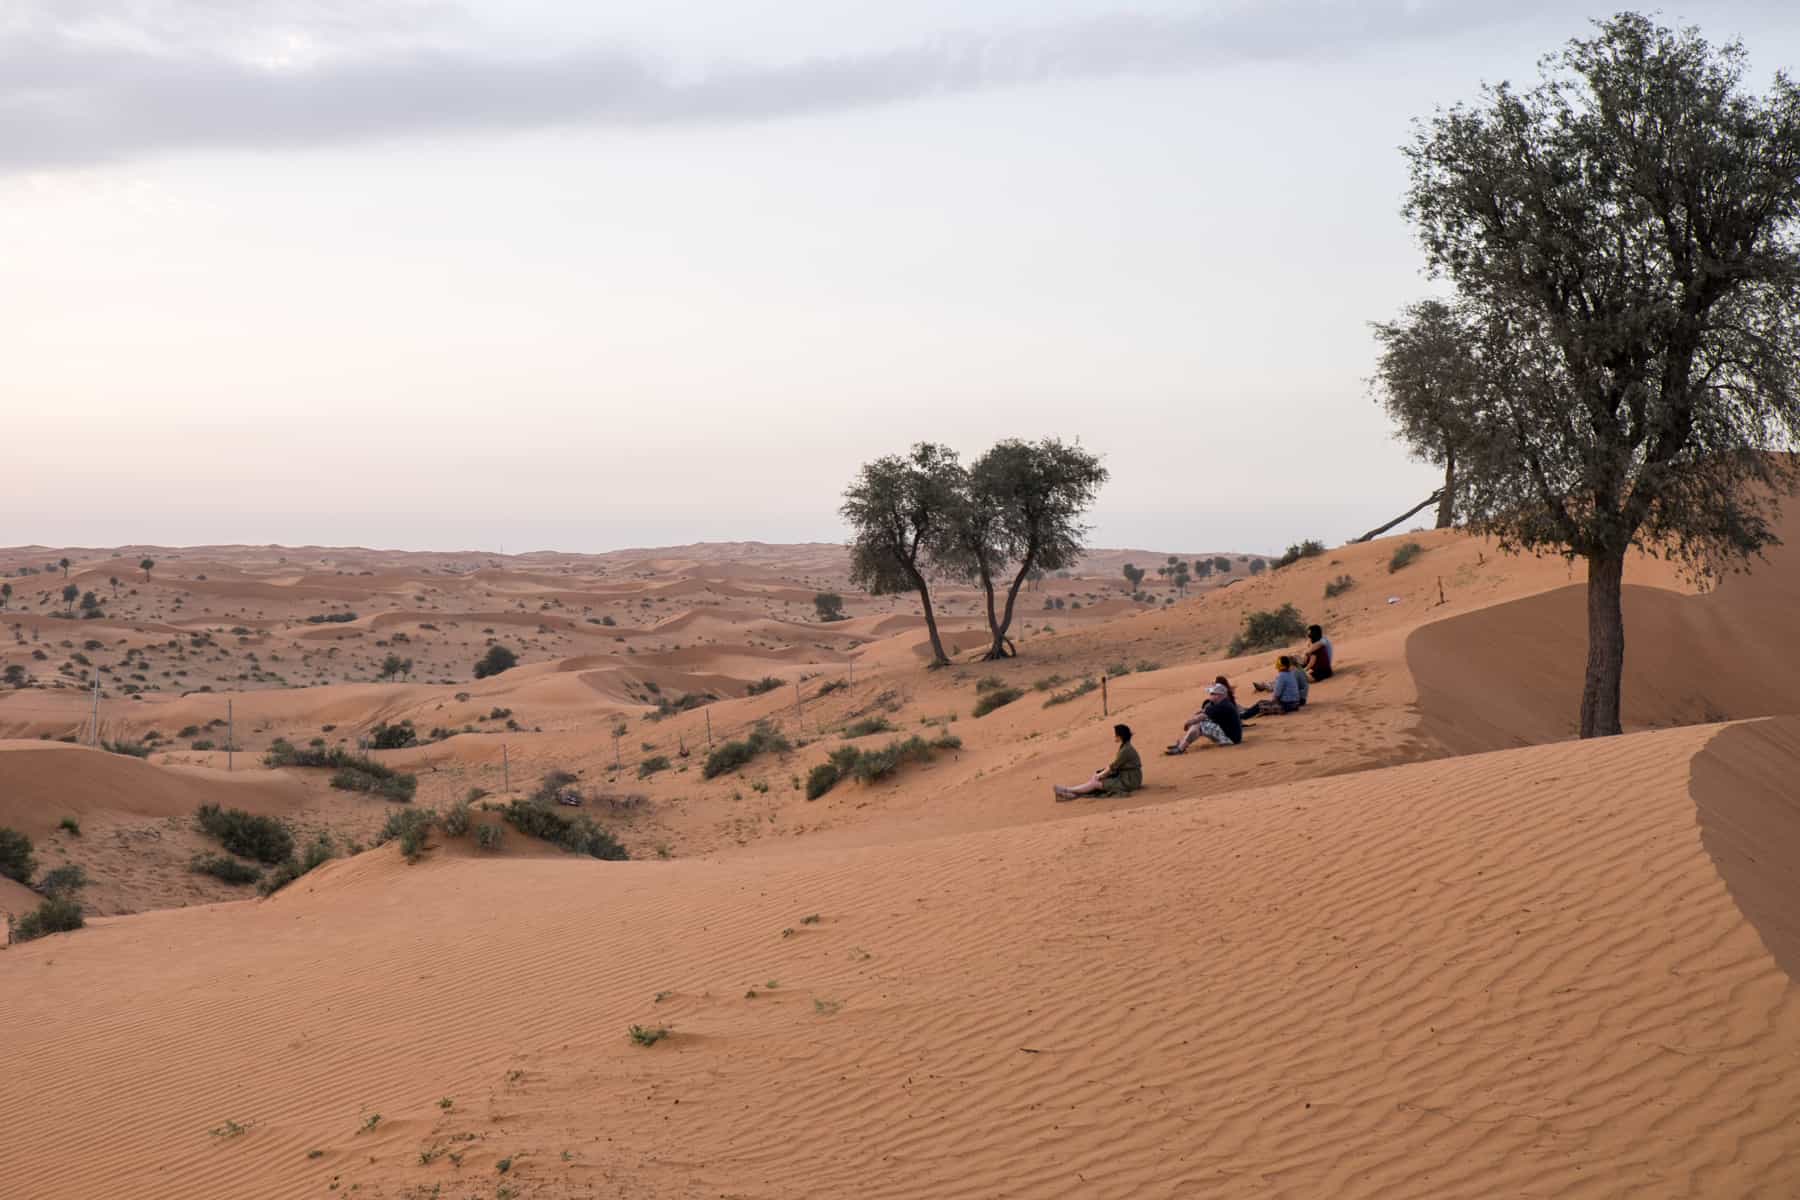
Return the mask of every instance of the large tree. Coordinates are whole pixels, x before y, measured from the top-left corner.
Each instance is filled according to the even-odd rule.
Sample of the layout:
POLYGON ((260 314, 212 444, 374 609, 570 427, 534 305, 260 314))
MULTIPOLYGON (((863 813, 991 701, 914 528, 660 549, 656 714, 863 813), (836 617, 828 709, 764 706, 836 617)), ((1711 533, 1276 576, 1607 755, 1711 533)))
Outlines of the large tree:
POLYGON ((874 596, 912 590, 920 596, 935 665, 948 664, 934 613, 928 575, 934 563, 946 552, 966 487, 966 476, 953 449, 930 443, 918 443, 907 456, 889 455, 864 465, 845 493, 841 513, 851 529, 851 581, 874 596))
POLYGON ((1454 524, 1458 446, 1463 418, 1477 400, 1479 381, 1469 347, 1477 340, 1471 319, 1443 300, 1430 299, 1410 305, 1395 322, 1371 324, 1381 348, 1372 388, 1414 456, 1443 468, 1445 481, 1438 503, 1436 528, 1448 528, 1454 524))
POLYGON ((991 640, 986 659, 1011 657, 1016 652, 1007 635, 1015 612, 1017 596, 1031 573, 1070 567, 1083 553, 1086 528, 1080 521, 1108 476, 1097 455, 1051 437, 1034 443, 1010 438, 998 443, 971 464, 963 483, 953 526, 937 560, 949 571, 983 589, 991 640))
POLYGON ((1483 386, 1458 457, 1456 508, 1470 524, 1520 548, 1553 550, 1587 560, 1589 650, 1579 723, 1583 737, 1618 733, 1624 645, 1621 597, 1624 558, 1633 544, 1673 556, 1703 578, 1735 565, 1772 542, 1777 499, 1797 481, 1792 459, 1764 452, 1792 447, 1800 429, 1795 365, 1800 362, 1800 88, 1778 74, 1763 98, 1745 91, 1743 47, 1709 45, 1697 31, 1666 29, 1637 14, 1622 14, 1545 62, 1539 84, 1521 93, 1504 84, 1486 88, 1479 104, 1444 110, 1420 127, 1407 152, 1412 174, 1406 205, 1432 272, 1454 282, 1461 307, 1477 324, 1483 386))

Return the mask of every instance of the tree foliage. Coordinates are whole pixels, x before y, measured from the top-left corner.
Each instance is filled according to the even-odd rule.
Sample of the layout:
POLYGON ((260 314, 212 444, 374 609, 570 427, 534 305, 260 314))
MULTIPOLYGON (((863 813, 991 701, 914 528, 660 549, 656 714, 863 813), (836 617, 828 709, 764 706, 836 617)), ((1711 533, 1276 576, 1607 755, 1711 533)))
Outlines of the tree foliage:
POLYGON ((1447 528, 1454 524, 1457 448, 1465 438, 1463 425, 1480 399, 1480 377, 1470 349, 1476 342, 1478 325, 1473 316, 1442 300, 1430 299, 1408 306, 1395 322, 1371 324, 1380 347, 1375 378, 1370 381, 1376 396, 1414 456, 1445 469, 1445 483, 1437 514, 1437 528, 1447 528))
POLYGON ((1406 205, 1431 271, 1452 281, 1475 332, 1466 347, 1479 379, 1475 401, 1458 413, 1456 507, 1474 527, 1514 546, 1586 558, 1589 565, 1589 656, 1580 718, 1583 736, 1618 733, 1624 639, 1620 597, 1624 556, 1633 545, 1673 556, 1702 578, 1712 576, 1771 544, 1779 497, 1796 483, 1793 460, 1764 452, 1792 448, 1800 429, 1796 374, 1800 358, 1800 88, 1778 75, 1764 98, 1746 92, 1744 48, 1711 45, 1695 30, 1671 30, 1627 12, 1545 62, 1540 83, 1528 90, 1489 86, 1478 104, 1445 109, 1420 127, 1407 152, 1412 173, 1406 205))
POLYGON ((911 591, 919 594, 936 665, 948 664, 931 599, 928 572, 949 543, 964 483, 963 471, 954 450, 932 443, 917 443, 907 455, 886 456, 864 465, 845 493, 840 511, 851 530, 851 582, 874 596, 911 591))

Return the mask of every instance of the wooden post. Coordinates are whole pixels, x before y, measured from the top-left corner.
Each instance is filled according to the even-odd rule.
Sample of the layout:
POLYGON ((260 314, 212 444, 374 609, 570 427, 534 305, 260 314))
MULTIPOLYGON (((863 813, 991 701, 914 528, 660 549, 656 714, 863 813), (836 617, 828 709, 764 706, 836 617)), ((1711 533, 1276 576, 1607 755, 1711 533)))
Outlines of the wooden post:
POLYGON ((1103 716, 1109 716, 1108 680, 1106 675, 1103 673, 1101 682, 1101 686, 1103 702, 1103 716))
POLYGON ((710 716, 710 711, 705 713, 707 738, 709 753, 713 750, 713 741, 712 728, 710 716))
POLYGON ((509 754, 507 745, 503 743, 503 794, 510 794, 511 790, 510 785, 510 769, 509 754))

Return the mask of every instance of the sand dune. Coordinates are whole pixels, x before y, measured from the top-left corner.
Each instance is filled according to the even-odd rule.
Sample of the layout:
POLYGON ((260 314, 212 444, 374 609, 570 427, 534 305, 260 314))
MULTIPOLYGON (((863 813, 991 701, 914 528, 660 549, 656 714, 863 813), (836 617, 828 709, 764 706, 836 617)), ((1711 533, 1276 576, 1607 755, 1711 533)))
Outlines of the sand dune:
POLYGON ((1800 1021, 1791 986, 1703 847, 1686 765, 1718 737, 1723 760, 1753 771, 1770 750, 1732 730, 1693 729, 1474 757, 949 839, 760 861, 600 864, 563 858, 482 862, 456 856, 410 869, 386 852, 328 868, 272 902, 141 915, 7 952, 0 993, 16 1030, 4 1094, 6 1176, 28 1196, 283 1196, 337 1189, 381 1197, 493 1186, 500 1158, 521 1194, 963 1196, 1244 1194, 1378 1196, 1790 1194, 1800 1183, 1791 1130, 1800 1021), (675 1036, 646 1051, 623 1037, 629 1023, 667 1023, 675 1036), (136 980, 128 1009, 106 981, 136 980), (249 1127, 240 1137, 211 1136, 228 1119, 249 1127))

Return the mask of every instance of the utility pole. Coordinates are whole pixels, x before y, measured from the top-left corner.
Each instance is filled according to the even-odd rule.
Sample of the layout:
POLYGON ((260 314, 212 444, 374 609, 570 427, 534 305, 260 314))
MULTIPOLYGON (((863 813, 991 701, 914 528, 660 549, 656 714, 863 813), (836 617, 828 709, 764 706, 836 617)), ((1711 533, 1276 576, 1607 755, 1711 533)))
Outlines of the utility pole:
POLYGON ((503 743, 503 793, 510 795, 511 791, 510 784, 510 768, 508 747, 503 743))
POLYGON ((235 749, 233 702, 228 699, 228 714, 227 755, 228 772, 233 771, 233 756, 235 749))

